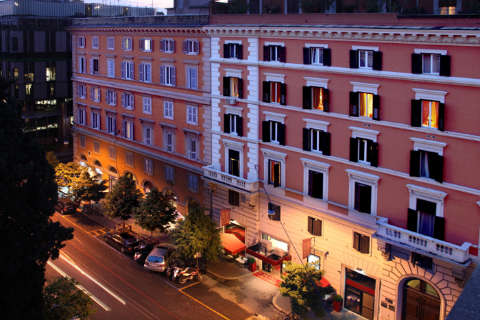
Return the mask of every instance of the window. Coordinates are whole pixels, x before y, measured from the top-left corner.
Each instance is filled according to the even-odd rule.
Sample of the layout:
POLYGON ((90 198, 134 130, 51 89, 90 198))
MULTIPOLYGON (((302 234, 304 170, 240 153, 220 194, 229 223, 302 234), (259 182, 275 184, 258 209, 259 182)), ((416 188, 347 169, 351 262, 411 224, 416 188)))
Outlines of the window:
POLYGON ((90 61, 90 74, 94 75, 99 73, 99 59, 97 58, 91 58, 90 61))
POLYGON ((174 118, 174 106, 173 101, 169 101, 168 100, 164 101, 164 118, 173 120, 174 118))
POLYGON ((425 100, 412 100, 411 111, 411 125, 415 127, 422 127, 436 129, 443 131, 444 129, 444 115, 445 105, 437 101, 425 100))
POLYGON ((346 171, 349 177, 349 209, 357 212, 375 215, 377 214, 377 194, 379 177, 368 173, 351 169, 347 169, 346 171))
POLYGON ((78 48, 85 48, 86 41, 85 36, 79 36, 78 39, 78 48))
POLYGON ((56 79, 56 70, 55 66, 50 66, 52 67, 46 67, 45 71, 46 79, 47 83, 49 81, 55 81, 56 79))
POLYGON ((186 87, 190 89, 198 89, 198 68, 195 66, 186 66, 186 87))
POLYGON ((115 60, 111 58, 110 58, 108 59, 107 60, 107 76, 111 78, 115 78, 115 60))
POLYGON ((86 109, 82 107, 77 107, 77 115, 78 119, 77 120, 80 125, 86 125, 86 109))
POLYGON ((350 68, 355 68, 375 70, 382 70, 382 53, 377 48, 373 49, 369 49, 365 48, 366 49, 362 49, 350 50, 350 68))
POLYGON ((198 108, 197 106, 193 106, 187 105, 187 117, 186 122, 189 124, 193 125, 197 125, 198 121, 198 108))
POLYGON ((173 183, 174 181, 174 168, 170 166, 165 166, 165 180, 168 182, 173 183))
POLYGON ((131 167, 135 166, 134 165, 134 156, 133 152, 127 152, 129 151, 125 152, 125 160, 126 164, 130 166, 131 167))
POLYGON ((303 150, 308 151, 320 152, 325 155, 330 155, 330 133, 319 129, 309 128, 303 128, 303 150))
POLYGON ((286 84, 280 82, 276 82, 264 81, 263 84, 263 101, 269 103, 278 103, 282 105, 286 105, 286 84))
POLYGON ((100 130, 100 113, 97 111, 92 111, 91 114, 91 125, 92 129, 95 129, 100 130))
POLYGON ((422 54, 422 73, 425 74, 439 74, 440 70, 440 54, 433 54, 426 53, 422 54))
POLYGON ((112 106, 116 106, 116 92, 112 89, 107 89, 106 92, 106 98, 107 104, 111 105, 112 106))
POLYGON ((243 80, 239 78, 233 77, 223 77, 223 95, 238 98, 243 98, 243 80))
POLYGON ((228 151, 228 173, 231 175, 235 176, 240 177, 240 152, 236 150, 230 149, 228 151))
POLYGON ((423 150, 412 150, 410 160, 410 175, 415 177, 419 177, 430 178, 435 180, 441 183, 443 180, 443 156, 437 153, 423 150))
POLYGON ((199 180, 197 175, 189 174, 188 175, 188 189, 193 192, 198 192, 198 182, 199 180))
POLYGON ((238 135, 239 136, 243 136, 243 128, 242 117, 239 116, 234 114, 224 114, 224 132, 227 133, 234 133, 238 135))
POLYGON ((111 146, 109 148, 109 157, 112 159, 116 159, 116 151, 115 147, 111 146))
POLYGON ((197 40, 184 40, 183 45, 183 52, 186 54, 191 55, 195 55, 199 54, 199 41, 197 40))
POLYGON ((316 236, 321 236, 322 234, 322 221, 318 219, 312 217, 308 217, 308 232, 313 235, 316 236))
POLYGON ((130 93, 122 93, 122 97, 121 95, 122 101, 122 106, 127 109, 129 110, 133 110, 134 108, 134 95, 130 93))
POLYGON ((79 98, 84 99, 85 99, 87 94, 87 90, 86 85, 82 84, 78 84, 77 87, 77 94, 79 98))
POLYGON ((380 120, 379 114, 380 110, 380 100, 378 95, 370 93, 364 92, 350 92, 350 108, 349 115, 352 116, 359 117, 357 116, 363 117, 370 118, 374 120, 380 120))
MULTIPOLYGON (((268 211, 267 211, 269 219, 275 221, 280 221, 281 216, 280 215, 281 211, 281 207, 270 202, 268 204, 268 211)), ((262 238, 263 240, 264 236, 262 233, 262 238)), ((284 251, 288 251, 288 248, 284 248, 287 249, 284 251)), ((270 239, 268 240, 272 240, 274 239, 270 239)))
POLYGON ((143 143, 147 145, 152 145, 153 143, 153 128, 150 126, 144 126, 143 131, 143 143))
POLYGON ((378 143, 375 142, 369 139, 359 137, 354 138, 353 136, 350 140, 350 161, 363 163, 366 164, 371 165, 376 167, 378 164, 378 143))
POLYGON ((139 40, 139 44, 140 50, 141 50, 145 52, 152 52, 153 50, 153 43, 152 39, 141 39, 139 40))
POLYGON ((123 39, 122 37, 122 49, 125 51, 131 51, 133 49, 133 45, 132 38, 128 37, 124 37, 123 39))
MULTIPOLYGON (((96 153, 100 153, 100 144, 98 142, 94 142, 93 145, 95 154, 96 153)), ((97 160, 96 162, 98 162, 97 160)))
POLYGON ((272 159, 268 160, 268 167, 269 165, 268 172, 268 184, 275 186, 273 187, 277 187, 281 186, 281 161, 271 160, 272 159))
POLYGON ((176 84, 176 71, 174 66, 170 65, 162 65, 160 68, 160 84, 170 86, 175 86, 176 84))
POLYGON ((19 41, 18 37, 12 37, 11 40, 11 44, 12 44, 11 48, 13 52, 17 52, 19 49, 19 41))
POLYGON ((224 46, 224 58, 232 58, 243 59, 243 47, 241 44, 235 43, 225 43, 224 46))
POLYGON ((237 192, 233 190, 229 189, 228 192, 228 200, 230 205, 234 206, 238 206, 240 205, 240 201, 239 200, 240 196, 239 192, 237 192))
POLYGON ((284 46, 278 45, 267 45, 265 46, 264 47, 264 61, 286 62, 286 50, 284 46))
POLYGON ((354 209, 359 212, 370 214, 371 212, 371 203, 372 189, 370 185, 364 184, 359 182, 355 182, 355 196, 354 209))
POLYGON ((129 80, 134 80, 134 62, 130 60, 123 60, 122 63, 121 68, 122 66, 121 75, 122 79, 129 80))
POLYGON ((152 176, 153 174, 153 160, 149 159, 144 159, 144 171, 147 175, 152 176))
POLYGON ((370 237, 361 234, 354 231, 353 236, 353 248, 359 252, 361 253, 368 254, 370 251, 370 237))
POLYGON ((262 126, 262 138, 263 142, 268 142, 277 143, 281 145, 285 145, 285 125, 279 122, 273 121, 263 121, 262 126))
POLYGON ((172 39, 164 39, 160 40, 160 51, 166 53, 174 53, 175 51, 175 41, 172 39))
POLYGON ((79 136, 80 144, 81 147, 85 147, 86 145, 86 137, 82 135, 79 136))
POLYGON ((303 48, 303 54, 304 64, 322 65, 326 66, 330 66, 331 64, 331 49, 327 48, 319 47, 305 47, 307 48, 303 48))
POLYGON ((115 38, 113 37, 108 37, 107 40, 107 49, 110 50, 114 50, 115 48, 115 38))
POLYGON ((151 63, 140 63, 139 66, 139 80, 145 82, 151 82, 151 63))
POLYGON ((308 195, 313 198, 320 199, 324 198, 323 197, 323 182, 324 180, 323 173, 312 170, 308 170, 308 195))
POLYGON ((197 160, 198 154, 198 136, 195 134, 188 134, 187 136, 186 151, 188 159, 197 160))
POLYGON ((125 119, 122 124, 122 136, 126 139, 130 140, 134 140, 134 124, 133 120, 129 120, 125 119))
POLYGON ((143 111, 143 113, 148 114, 152 114, 152 98, 150 97, 144 97, 146 96, 142 97, 143 111))
POLYGON ((85 57, 81 56, 80 55, 78 62, 79 60, 78 73, 86 73, 86 61, 85 57))
POLYGON ((450 76, 450 68, 451 61, 450 56, 446 54, 446 51, 440 50, 435 51, 435 50, 430 51, 421 49, 415 49, 415 53, 412 54, 412 73, 417 74, 424 74, 446 76, 450 76))
POLYGON ((313 109, 328 112, 329 110, 328 102, 329 98, 329 90, 324 88, 319 87, 303 86, 303 109, 313 109))
POLYGON ((91 90, 91 100, 95 102, 100 102, 101 100, 101 89, 98 87, 92 87, 91 90))
POLYGON ((175 129, 167 127, 164 127, 163 130, 163 137, 164 147, 167 152, 174 152, 175 150, 175 133, 174 131, 175 129))
POLYGON ((92 49, 99 49, 99 37, 97 36, 93 36, 91 42, 92 40, 91 47, 92 45, 92 49))
POLYGON ((116 133, 116 116, 112 114, 108 114, 107 112, 106 124, 107 128, 107 133, 115 135, 116 133))

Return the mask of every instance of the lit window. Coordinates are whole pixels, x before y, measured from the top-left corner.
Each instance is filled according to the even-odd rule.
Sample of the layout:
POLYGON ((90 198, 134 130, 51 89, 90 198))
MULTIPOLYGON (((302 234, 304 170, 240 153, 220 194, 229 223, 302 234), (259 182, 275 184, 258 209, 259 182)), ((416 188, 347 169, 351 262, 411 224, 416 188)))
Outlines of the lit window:
POLYGON ((132 49, 132 38, 128 37, 126 37, 122 39, 122 49, 126 51, 131 51, 132 49))
POLYGON ((229 149, 228 152, 228 173, 231 175, 240 177, 240 152, 236 150, 229 149))
POLYGON ((152 50, 152 39, 140 39, 140 49, 145 52, 151 52, 152 50))
POLYGON ((273 187, 277 187, 281 185, 281 163, 280 161, 272 160, 268 160, 269 169, 268 174, 268 184, 275 186, 273 187))
POLYGON ((55 81, 56 77, 56 72, 55 67, 46 67, 45 73, 46 75, 46 81, 55 81))
POLYGON ((435 101, 432 101, 422 100, 422 127, 434 128, 438 128, 439 110, 439 102, 435 101))
POLYGON ((360 104, 359 116, 367 117, 372 118, 373 114, 373 94, 369 93, 360 92, 359 95, 359 106, 360 104))

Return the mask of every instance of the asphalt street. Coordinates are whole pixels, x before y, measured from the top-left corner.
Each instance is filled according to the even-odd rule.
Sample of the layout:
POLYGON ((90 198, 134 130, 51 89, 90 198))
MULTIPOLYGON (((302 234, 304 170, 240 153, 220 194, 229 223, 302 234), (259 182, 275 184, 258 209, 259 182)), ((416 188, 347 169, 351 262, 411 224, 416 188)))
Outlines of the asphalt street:
POLYGON ((198 285, 200 289, 201 284, 190 284, 184 288, 178 287, 166 279, 163 275, 148 271, 128 257, 115 250, 98 237, 102 232, 102 227, 81 216, 63 216, 55 214, 53 220, 58 221, 65 226, 74 228, 74 239, 70 240, 62 250, 59 259, 49 261, 47 268, 47 280, 62 275, 72 277, 80 283, 81 289, 87 292, 95 302, 96 311, 91 319, 136 319, 199 319, 203 320, 214 319, 246 319, 249 315, 245 310, 229 301, 223 299, 207 290, 190 290, 191 294, 183 291, 198 285))

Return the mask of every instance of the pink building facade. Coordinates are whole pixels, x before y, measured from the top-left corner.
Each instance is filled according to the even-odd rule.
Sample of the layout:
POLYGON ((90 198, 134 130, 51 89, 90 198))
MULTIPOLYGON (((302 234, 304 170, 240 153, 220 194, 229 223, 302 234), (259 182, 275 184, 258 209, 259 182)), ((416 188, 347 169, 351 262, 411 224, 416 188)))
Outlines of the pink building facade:
MULTIPOLYGON (((431 21, 391 21, 382 15, 382 25, 348 26, 333 26, 333 17, 320 16, 306 25, 302 19, 289 17, 288 25, 262 18, 246 17, 251 24, 242 24, 243 20, 218 16, 204 29, 211 41, 211 164, 202 168, 213 198, 212 207, 215 216, 227 232, 243 234, 248 255, 257 258, 257 264, 266 272, 280 273, 283 260, 318 263, 326 278, 344 298, 344 307, 368 319, 444 319, 460 294, 464 283, 475 264, 479 239, 480 213, 480 176, 472 167, 480 157, 477 101, 480 97, 480 66, 469 61, 479 54, 480 34, 476 29, 457 28, 452 24, 443 28, 430 28, 431 21)), ((458 19, 456 25, 469 23, 458 19)))

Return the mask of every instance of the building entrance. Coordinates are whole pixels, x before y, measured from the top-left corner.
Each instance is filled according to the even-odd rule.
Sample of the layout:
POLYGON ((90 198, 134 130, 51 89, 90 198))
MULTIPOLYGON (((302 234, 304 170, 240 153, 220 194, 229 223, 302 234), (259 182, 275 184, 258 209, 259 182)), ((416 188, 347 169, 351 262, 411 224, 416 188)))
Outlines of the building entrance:
POLYGON ((440 317, 440 299, 436 290, 426 282, 419 279, 410 279, 405 284, 403 290, 403 313, 402 320, 438 320, 440 317))

